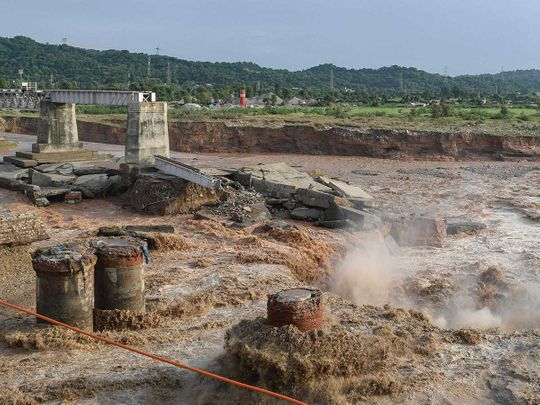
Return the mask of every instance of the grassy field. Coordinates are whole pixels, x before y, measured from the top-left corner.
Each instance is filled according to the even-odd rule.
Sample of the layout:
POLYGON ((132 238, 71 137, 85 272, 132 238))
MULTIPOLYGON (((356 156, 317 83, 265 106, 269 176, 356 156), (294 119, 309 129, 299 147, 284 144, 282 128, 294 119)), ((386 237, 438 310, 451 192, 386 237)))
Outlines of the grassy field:
MULTIPOLYGON (((227 121, 258 125, 285 123, 290 124, 334 125, 351 126, 366 128, 389 128, 440 132, 485 133, 504 136, 524 135, 529 136, 540 136, 540 114, 537 109, 524 107, 509 107, 506 115, 501 114, 501 107, 453 107, 449 117, 432 118, 431 108, 419 108, 415 109, 386 106, 376 107, 338 105, 327 107, 269 107, 257 109, 205 109, 197 111, 187 111, 176 109, 169 109, 169 121, 227 121)), ((78 117, 83 120, 106 123, 118 126, 125 125, 127 109, 121 107, 108 110, 98 106, 78 106, 78 117)), ((1 112, 4 116, 16 114, 12 112, 1 112)), ((25 113, 21 115, 36 116, 38 113, 25 113)))

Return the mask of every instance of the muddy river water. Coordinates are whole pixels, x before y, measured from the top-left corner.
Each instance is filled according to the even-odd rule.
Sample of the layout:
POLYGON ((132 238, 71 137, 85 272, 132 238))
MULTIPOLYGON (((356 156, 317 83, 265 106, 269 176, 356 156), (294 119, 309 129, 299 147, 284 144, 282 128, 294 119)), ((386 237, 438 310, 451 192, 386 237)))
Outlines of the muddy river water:
MULTIPOLYGON (((417 161, 385 160, 354 157, 293 155, 191 154, 172 152, 172 157, 199 167, 236 168, 271 162, 285 162, 303 171, 324 170, 328 175, 361 187, 375 198, 371 210, 385 218, 398 218, 405 215, 425 215, 451 222, 482 223, 486 228, 470 234, 447 235, 441 247, 401 248, 391 255, 384 245, 363 242, 351 247, 340 261, 333 263, 333 275, 323 286, 357 304, 392 305, 424 311, 436 327, 452 329, 475 328, 485 335, 482 342, 475 345, 445 344, 432 362, 424 367, 437 378, 406 397, 365 399, 373 403, 540 403, 540 195, 540 164, 533 162, 417 161)), ((216 291, 216 285, 229 286, 236 292, 257 290, 238 297, 237 302, 225 305, 205 302, 209 308, 194 317, 184 314, 181 322, 142 331, 110 333, 113 337, 189 364, 210 368, 223 351, 223 337, 226 329, 241 320, 265 315, 265 293, 298 284, 286 266, 274 263, 241 263, 235 259, 249 236, 223 227, 200 226, 188 216, 158 218, 135 214, 122 208, 118 199, 88 200, 77 206, 54 204, 46 208, 35 208, 21 195, 0 188, 0 207, 17 212, 36 211, 41 215, 52 238, 60 241, 84 235, 102 225, 173 223, 192 248, 188 251, 158 253, 148 271, 148 296, 157 302, 181 300, 193 291, 216 291)), ((46 334, 38 344, 29 337, 33 320, 0 309, 0 365, 4 371, 0 381, 0 400, 3 388, 6 398, 56 402, 71 400, 81 403, 197 403, 194 392, 200 392, 202 381, 187 374, 107 347, 98 346, 61 335, 46 334)), ((22 304, 33 306, 33 274, 26 266, 15 275, 0 275, 0 292, 22 304)), ((303 223, 295 223, 313 238, 342 239, 348 237, 336 231, 336 236, 303 223)), ((123 146, 85 143, 86 148, 119 156, 123 155, 123 146)), ((28 150, 34 136, 0 134, 18 143, 17 150, 28 150)))

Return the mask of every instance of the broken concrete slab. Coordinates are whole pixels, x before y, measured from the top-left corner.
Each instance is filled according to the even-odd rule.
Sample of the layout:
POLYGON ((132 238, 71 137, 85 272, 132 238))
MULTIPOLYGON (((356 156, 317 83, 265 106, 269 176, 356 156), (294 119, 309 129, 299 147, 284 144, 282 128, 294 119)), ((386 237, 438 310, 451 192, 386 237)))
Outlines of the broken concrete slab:
POLYGON ((342 212, 346 219, 348 219, 352 221, 360 226, 364 227, 364 223, 367 213, 363 211, 354 208, 350 208, 340 207, 341 212, 342 212))
POLYGON ((9 190, 16 191, 18 188, 19 181, 18 180, 14 180, 0 176, 0 188, 6 189, 9 190))
POLYGON ((382 228, 382 220, 377 216, 368 212, 351 207, 345 206, 340 206, 334 201, 323 213, 319 221, 319 225, 331 228, 338 228, 348 226, 353 226, 358 227, 364 230, 370 230, 382 228))
POLYGON ((272 215, 264 203, 261 202, 253 204, 248 207, 244 207, 245 212, 244 216, 256 222, 263 221, 269 219, 273 216, 272 215), (245 208, 249 208, 249 210, 245 210, 245 208))
POLYGON ((48 164, 41 164, 35 167, 34 169, 40 172, 45 173, 54 173, 67 175, 68 174, 72 174, 73 172, 73 166, 69 163, 50 163, 48 164), (64 169, 60 171, 59 170, 59 169, 64 169))
POLYGON ((37 205, 36 200, 43 198, 47 199, 47 198, 51 197, 51 198, 63 196, 72 190, 70 188, 56 187, 43 187, 27 185, 26 190, 26 194, 31 201, 37 205))
POLYGON ((275 198, 279 198, 288 199, 297 192, 297 188, 294 186, 280 183, 272 182, 256 178, 252 178, 251 182, 251 186, 258 192, 264 195, 275 198))
POLYGON ((27 169, 22 169, 13 165, 8 163, 3 163, 5 164, 0 164, 0 176, 4 176, 5 178, 9 178, 13 180, 17 180, 21 179, 28 178, 29 174, 28 175, 29 170, 27 169))
POLYGON ((322 210, 316 208, 300 207, 299 208, 295 208, 290 214, 291 218, 301 220, 315 221, 318 220, 322 216, 323 212, 322 210))
POLYGON ((21 169, 10 164, 4 164, 0 166, 0 188, 5 188, 11 190, 17 190, 18 184, 28 177, 28 169, 21 169))
POLYGON ((16 152, 15 157, 20 158, 37 161, 38 164, 45 163, 53 163, 91 160, 97 157, 97 152, 91 151, 67 151, 65 152, 51 152, 45 153, 23 152, 16 152))
POLYGON ((98 230, 98 235, 110 237, 111 236, 134 236, 137 232, 148 233, 175 233, 175 228, 171 225, 129 225, 122 227, 117 226, 107 227, 100 227, 98 230))
POLYGON ((461 234, 474 235, 479 233, 487 228, 486 224, 482 222, 468 221, 450 221, 452 222, 447 222, 446 231, 448 235, 457 235, 461 234))
POLYGON ((30 184, 42 187, 65 187, 70 185, 74 183, 77 177, 72 175, 65 175, 50 173, 43 173, 39 171, 34 169, 30 169, 29 173, 30 177, 30 184))
POLYGON ((415 218, 413 217, 404 219, 392 223, 390 234, 396 241, 399 246, 426 246, 441 247, 446 235, 446 224, 442 219, 421 217, 415 218))
POLYGON ((320 220, 318 223, 319 226, 331 229, 339 229, 347 227, 351 224, 350 223, 349 221, 345 219, 340 219, 342 220, 320 220))
POLYGON ((81 191, 85 198, 93 198, 106 195, 109 191, 115 187, 119 187, 121 183, 121 179, 120 175, 110 176, 106 174, 93 174, 91 175, 84 175, 77 178, 72 185, 73 189, 81 191))
POLYGON ((269 205, 281 205, 290 201, 286 198, 267 198, 265 202, 269 205))
POLYGON ((98 160, 94 161, 66 162, 44 164, 40 164, 33 169, 45 173, 51 173, 65 175, 76 175, 78 176, 94 174, 101 174, 105 173, 111 175, 120 173, 117 161, 115 160, 98 160))
MULTIPOLYGON (((294 188, 309 188, 320 191, 331 191, 331 189, 317 182, 307 173, 299 171, 285 163, 281 163, 265 164, 252 167, 246 167, 241 169, 240 173, 251 175, 251 181, 256 179, 266 181, 271 183, 284 185, 293 187, 294 188)), ((246 178, 245 176, 242 180, 242 175, 235 175, 235 180, 244 185, 246 178)))
POLYGON ((280 220, 275 220, 269 222, 264 225, 263 226, 263 230, 267 231, 275 229, 286 230, 290 229, 291 225, 284 221, 280 220))
POLYGON ((144 232, 167 233, 174 233, 176 228, 172 225, 128 225, 123 228, 127 231, 144 232))
POLYGON ((331 204, 335 202, 335 196, 326 193, 311 189, 306 189, 302 188, 297 191, 295 195, 295 199, 310 207, 314 207, 326 209, 330 207, 331 204))
POLYGON ((316 180, 335 191, 342 197, 352 198, 356 200, 366 201, 374 199, 373 197, 359 187, 351 185, 341 181, 333 179, 327 177, 319 176, 316 180))
POLYGON ((4 156, 2 160, 6 163, 10 163, 18 167, 25 168, 29 168, 38 165, 38 162, 35 160, 29 159, 13 156, 4 156))
POLYGON ((297 203, 293 201, 288 201, 282 204, 282 205, 285 209, 289 210, 293 210, 297 205, 297 203))
POLYGON ((218 189, 220 186, 220 180, 212 176, 209 176, 203 173, 198 169, 194 167, 164 156, 155 155, 155 166, 161 171, 187 181, 189 181, 200 186, 211 189, 218 189))
POLYGON ((335 221, 339 221, 347 219, 345 212, 334 202, 330 203, 330 207, 326 209, 321 217, 321 221, 325 221, 330 222, 335 221))

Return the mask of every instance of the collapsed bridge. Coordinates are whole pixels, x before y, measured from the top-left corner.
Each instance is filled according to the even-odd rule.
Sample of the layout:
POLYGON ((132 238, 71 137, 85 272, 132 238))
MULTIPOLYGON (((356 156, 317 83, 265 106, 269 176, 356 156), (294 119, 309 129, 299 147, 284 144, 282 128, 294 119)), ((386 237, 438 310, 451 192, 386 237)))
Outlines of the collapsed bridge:
POLYGON ((76 119, 75 104, 111 105, 128 107, 127 134, 125 153, 127 163, 153 163, 153 155, 162 155, 169 156, 169 145, 167 119, 167 102, 156 102, 155 92, 141 91, 83 90, 61 89, 51 89, 23 88, 21 89, 0 89, 0 108, 23 109, 37 109, 39 105, 40 117, 37 134, 37 143, 33 144, 31 153, 25 153, 17 152, 16 156, 3 159, 18 166, 27 167, 33 162, 51 158, 52 154, 67 153, 76 154, 80 158, 84 155, 82 142, 79 143, 76 119))

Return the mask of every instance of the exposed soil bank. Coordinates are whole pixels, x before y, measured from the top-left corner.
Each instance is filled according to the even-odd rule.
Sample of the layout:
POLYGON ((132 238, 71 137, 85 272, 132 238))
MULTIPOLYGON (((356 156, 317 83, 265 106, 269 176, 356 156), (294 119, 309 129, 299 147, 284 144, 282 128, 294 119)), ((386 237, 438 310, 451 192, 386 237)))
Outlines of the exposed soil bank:
MULTIPOLYGON (((323 155, 361 156, 381 158, 408 158, 452 160, 523 158, 536 159, 540 158, 540 137, 528 136, 514 136, 508 137, 485 134, 455 133, 440 133, 391 129, 376 129, 336 126, 332 127, 307 124, 263 124, 256 126, 237 123, 215 122, 171 122, 169 126, 170 144, 172 150, 183 152, 219 153, 226 152, 261 153, 283 153, 323 155)), ((126 128, 119 126, 83 121, 78 121, 79 138, 84 141, 117 144, 125 144, 126 128)), ((0 132, 36 133, 38 118, 18 117, 7 117, 0 120, 0 132)))

